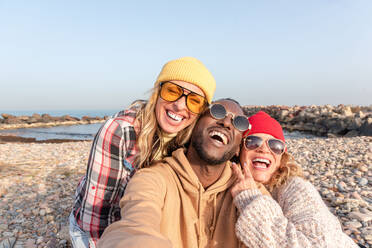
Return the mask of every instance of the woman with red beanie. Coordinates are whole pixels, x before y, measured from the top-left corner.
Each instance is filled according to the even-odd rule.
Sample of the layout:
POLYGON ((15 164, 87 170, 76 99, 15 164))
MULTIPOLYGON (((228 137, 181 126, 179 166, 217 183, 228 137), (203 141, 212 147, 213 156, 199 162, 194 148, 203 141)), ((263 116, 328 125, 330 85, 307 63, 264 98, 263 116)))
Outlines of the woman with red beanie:
POLYGON ((351 238, 344 233, 338 220, 329 210, 322 200, 319 194, 313 185, 302 178, 302 170, 295 162, 293 158, 287 151, 282 128, 277 121, 264 112, 260 111, 248 119, 253 128, 245 133, 240 154, 240 160, 243 170, 236 164, 232 165, 237 180, 231 191, 236 205, 240 213, 236 226, 237 237, 248 247, 358 247, 351 238), (267 194, 263 194, 264 190, 259 188, 262 184, 267 188, 267 194))

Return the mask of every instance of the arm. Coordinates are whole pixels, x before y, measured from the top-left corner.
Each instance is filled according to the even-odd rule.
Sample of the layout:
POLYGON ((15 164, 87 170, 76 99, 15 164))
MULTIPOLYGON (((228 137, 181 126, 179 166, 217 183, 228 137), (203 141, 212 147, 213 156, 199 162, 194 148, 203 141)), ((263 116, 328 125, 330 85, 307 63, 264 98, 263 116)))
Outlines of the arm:
POLYGON ((129 178, 131 168, 124 168, 123 161, 133 149, 133 142, 135 135, 133 128, 124 121, 119 118, 115 118, 107 121, 101 128, 94 139, 88 163, 87 172, 81 188, 78 192, 78 198, 81 202, 78 212, 79 216, 79 223, 82 229, 90 233, 91 237, 95 241, 101 236, 105 228, 112 222, 120 218, 119 213, 118 198, 120 199, 123 194, 126 184, 129 178))
POLYGON ((299 178, 294 178, 279 190, 278 197, 279 204, 272 198, 263 195, 256 189, 243 191, 233 200, 241 213, 236 224, 236 232, 238 237, 249 247, 354 247, 358 247, 347 235, 343 233, 339 222, 329 211, 316 190, 311 184, 299 178))
POLYGON ((164 200, 166 193, 166 184, 163 176, 150 168, 151 169, 143 169, 136 173, 129 183, 124 196, 120 202, 122 216, 122 220, 114 223, 107 228, 98 243, 98 247, 102 248, 107 247, 107 248, 124 247, 128 248, 147 247, 172 247, 171 242, 160 233, 160 226, 162 214, 162 208, 164 204, 164 200))

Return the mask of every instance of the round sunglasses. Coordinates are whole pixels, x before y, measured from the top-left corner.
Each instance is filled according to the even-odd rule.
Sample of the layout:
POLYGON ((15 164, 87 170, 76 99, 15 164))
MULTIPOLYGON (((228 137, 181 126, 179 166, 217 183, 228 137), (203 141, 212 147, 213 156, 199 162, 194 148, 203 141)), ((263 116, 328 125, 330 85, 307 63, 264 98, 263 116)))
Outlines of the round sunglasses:
MULTIPOLYGON (((266 140, 265 140, 267 145, 272 152, 278 155, 280 155, 284 153, 286 146, 286 144, 282 141, 277 139, 271 138, 266 140)), ((244 147, 249 150, 254 150, 258 148, 263 145, 264 141, 261 137, 253 135, 249 135, 251 136, 247 136, 244 140, 244 147)))
POLYGON ((164 100, 170 102, 174 102, 181 98, 181 97, 185 96, 186 100, 186 105, 189 110, 193 113, 196 114, 200 114, 203 110, 207 103, 206 99, 202 96, 172 82, 163 82, 159 84, 161 88, 160 91, 160 97, 164 100), (186 94, 185 95, 185 90, 190 93, 186 94))
POLYGON ((232 116, 232 123, 235 128, 243 132, 251 128, 251 126, 249 122, 247 117, 242 115, 236 115, 230 112, 227 112, 226 108, 221 104, 215 103, 217 104, 213 104, 209 107, 209 111, 212 117, 218 120, 224 119, 227 115, 231 114, 232 116))

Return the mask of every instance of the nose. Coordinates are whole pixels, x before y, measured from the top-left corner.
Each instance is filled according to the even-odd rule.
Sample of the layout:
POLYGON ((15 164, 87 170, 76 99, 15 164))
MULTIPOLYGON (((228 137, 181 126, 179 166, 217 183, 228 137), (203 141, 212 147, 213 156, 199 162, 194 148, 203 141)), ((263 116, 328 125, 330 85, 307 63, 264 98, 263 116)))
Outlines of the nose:
POLYGON ((232 127, 232 116, 229 114, 225 116, 226 117, 222 119, 217 122, 218 124, 230 130, 232 127))
POLYGON ((182 110, 186 108, 186 95, 184 95, 180 97, 177 101, 173 102, 173 104, 176 108, 176 110, 182 110))
POLYGON ((266 139, 261 146, 257 148, 257 151, 261 151, 266 153, 270 153, 271 152, 266 141, 266 139))

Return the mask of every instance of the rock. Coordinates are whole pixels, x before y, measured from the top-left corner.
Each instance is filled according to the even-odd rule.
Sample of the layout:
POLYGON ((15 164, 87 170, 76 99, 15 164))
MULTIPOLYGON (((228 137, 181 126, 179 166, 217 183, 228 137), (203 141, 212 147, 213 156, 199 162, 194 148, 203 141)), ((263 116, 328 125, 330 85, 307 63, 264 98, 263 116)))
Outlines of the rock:
POLYGON ((0 233, 3 232, 8 229, 8 225, 6 224, 0 224, 0 233))
POLYGON ((4 118, 2 119, 6 119, 4 120, 8 119, 16 118, 16 116, 9 114, 4 113, 0 115, 4 118))
POLYGON ((57 237, 62 240, 70 240, 69 229, 69 228, 68 224, 64 224, 66 225, 63 225, 60 231, 58 232, 57 237))
POLYGON ((367 234, 369 235, 365 235, 364 238, 366 240, 371 241, 372 239, 372 234, 367 234))
POLYGON ((54 237, 52 238, 47 242, 47 246, 45 247, 49 248, 53 248, 57 247, 57 242, 55 238, 54 237))
POLYGON ((12 237, 13 235, 13 233, 8 231, 6 231, 2 233, 2 236, 5 237, 12 237))
POLYGON ((4 120, 4 123, 9 124, 19 124, 23 123, 23 120, 19 119, 16 117, 14 118, 9 118, 4 120))
POLYGON ((347 185, 343 182, 341 182, 337 184, 337 187, 339 191, 343 192, 347 191, 346 190, 347 185))
POLYGON ((367 222, 372 220, 372 214, 365 214, 358 212, 351 212, 348 216, 353 219, 356 219, 363 222, 367 222))
POLYGON ((358 193, 359 192, 355 192, 355 191, 351 193, 351 195, 354 199, 363 200, 361 197, 358 193))
POLYGON ((41 244, 43 241, 44 240, 43 237, 38 237, 36 242, 37 244, 41 244))
POLYGON ((1 185, 0 188, 0 198, 6 194, 7 192, 7 190, 5 186, 3 185, 1 185))
POLYGON ((65 115, 60 118, 64 121, 79 121, 80 119, 76 117, 72 117, 69 115, 65 115))
POLYGON ((355 130, 359 129, 362 125, 362 119, 357 117, 356 118, 352 118, 350 122, 347 126, 347 128, 351 130, 355 130))
POLYGON ((35 243, 35 240, 31 239, 29 239, 25 242, 24 247, 27 248, 36 248, 37 247, 35 243))
POLYGON ((359 185, 364 186, 368 184, 368 180, 365 178, 361 178, 358 183, 359 185))
POLYGON ((363 124, 360 128, 360 133, 361 135, 372 136, 372 119, 370 116, 363 124))
POLYGON ((41 118, 40 114, 35 113, 30 117, 37 119, 41 119, 41 118))
POLYGON ((355 221, 352 221, 344 223, 344 227, 347 229, 354 229, 362 227, 362 224, 359 222, 355 221))
POLYGON ((345 135, 345 137, 355 137, 359 135, 359 132, 356 130, 350 130, 352 131, 348 131, 345 135))
POLYGON ((352 111, 350 106, 347 106, 343 108, 341 112, 342 115, 345 116, 352 116, 354 115, 352 111))
POLYGON ((358 111, 355 115, 356 118, 360 118, 361 119, 365 118, 366 114, 365 115, 362 111, 358 111))

